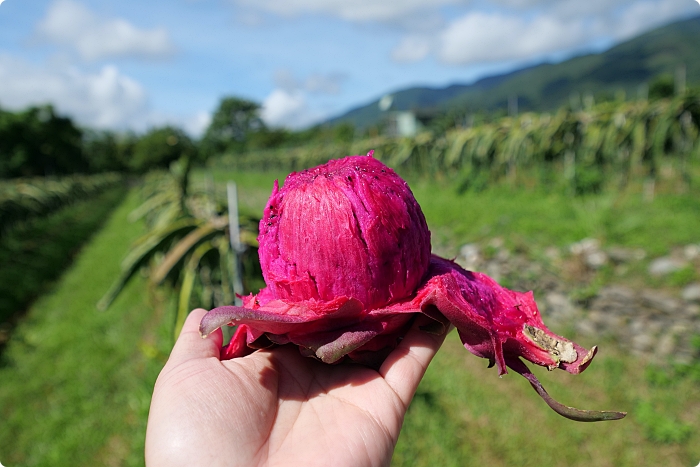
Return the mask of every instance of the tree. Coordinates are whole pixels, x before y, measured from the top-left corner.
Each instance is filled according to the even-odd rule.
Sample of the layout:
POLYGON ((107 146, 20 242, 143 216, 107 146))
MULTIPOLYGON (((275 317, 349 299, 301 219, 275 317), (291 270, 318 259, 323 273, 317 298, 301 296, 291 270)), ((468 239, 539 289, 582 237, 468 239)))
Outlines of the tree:
POLYGON ((129 162, 129 166, 135 171, 140 172, 144 172, 154 168, 166 168, 171 163, 183 157, 192 159, 196 154, 196 149, 191 139, 181 130, 170 126, 152 129, 136 141, 133 148, 133 154, 129 162))
POLYGON ((675 89, 674 76, 667 74, 662 74, 654 79, 649 85, 648 96, 650 100, 654 100, 673 97, 675 89))
POLYGON ((241 151, 246 149, 253 133, 267 130, 260 116, 260 104, 240 98, 228 96, 222 99, 202 140, 202 150, 206 158, 207 157, 229 151, 241 151))
POLYGON ((59 175, 80 172, 86 172, 89 168, 82 151, 82 133, 69 118, 58 116, 51 105, 31 108, 17 113, 0 110, 0 177, 59 175))
POLYGON ((83 149, 86 160, 88 161, 91 172, 96 173, 108 171, 124 171, 129 169, 128 162, 131 158, 133 152, 133 148, 137 140, 136 136, 130 133, 120 134, 107 130, 99 130, 85 129, 83 136, 83 149))

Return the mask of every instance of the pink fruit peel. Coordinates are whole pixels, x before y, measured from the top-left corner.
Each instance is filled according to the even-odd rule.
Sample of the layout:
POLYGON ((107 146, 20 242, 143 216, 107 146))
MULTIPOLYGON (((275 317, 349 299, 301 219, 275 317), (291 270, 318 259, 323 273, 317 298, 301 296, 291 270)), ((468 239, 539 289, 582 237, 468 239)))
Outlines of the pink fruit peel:
POLYGON ((579 421, 598 421, 624 418, 624 412, 583 411, 563 405, 553 400, 520 358, 550 369, 560 368, 572 374, 579 374, 589 365, 597 349, 588 350, 551 332, 543 323, 532 293, 515 292, 502 287, 485 274, 467 271, 451 261, 430 254, 430 234, 423 214, 407 184, 392 170, 373 158, 371 152, 366 156, 351 156, 288 176, 281 190, 276 182, 260 223, 259 257, 267 286, 257 294, 243 297, 243 306, 225 306, 213 309, 201 320, 200 331, 204 337, 223 325, 239 325, 230 343, 222 348, 222 359, 238 358, 261 348, 292 343, 304 354, 330 364, 347 359, 377 368, 409 329, 416 315, 422 313, 435 321, 428 331, 442 333, 450 324, 457 328, 461 341, 467 350, 497 366, 499 375, 506 374, 509 367, 526 378, 550 407, 562 416, 579 421))

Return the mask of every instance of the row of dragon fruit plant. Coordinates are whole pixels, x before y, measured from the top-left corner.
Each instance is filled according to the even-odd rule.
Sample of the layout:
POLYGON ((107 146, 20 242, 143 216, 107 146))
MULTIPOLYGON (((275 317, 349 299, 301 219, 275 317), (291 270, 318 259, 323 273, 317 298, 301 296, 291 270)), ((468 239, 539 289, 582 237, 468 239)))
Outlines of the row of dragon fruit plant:
POLYGON ((363 154, 374 148, 376 157, 399 171, 433 175, 438 174, 454 174, 464 188, 503 180, 516 181, 521 170, 532 179, 532 167, 538 174, 534 183, 547 185, 558 184, 579 193, 602 190, 610 185, 624 188, 630 180, 656 181, 663 175, 671 174, 675 184, 679 180, 688 185, 693 177, 693 162, 700 162, 700 93, 690 92, 677 98, 652 101, 605 102, 584 110, 574 111, 564 108, 554 113, 527 113, 465 128, 455 128, 443 134, 424 132, 412 137, 399 138, 383 136, 356 140, 349 144, 313 142, 298 147, 251 151, 243 154, 227 154, 214 161, 215 166, 236 169, 252 169, 301 170, 349 154, 363 154))
POLYGON ((184 158, 171 165, 169 171, 149 173, 140 188, 142 203, 130 213, 129 221, 144 221, 147 231, 132 246, 122 262, 120 275, 98 303, 98 309, 106 310, 132 278, 140 273, 145 273, 152 287, 166 286, 172 290, 177 298, 176 312, 173 324, 174 336, 178 334, 187 315, 193 306, 208 308, 234 303, 236 293, 253 290, 261 285, 262 279, 257 254, 257 236, 259 219, 249 215, 235 215, 239 229, 237 242, 231 242, 230 228, 236 221, 229 222, 229 199, 216 190, 212 181, 190 182, 191 159, 184 158))
POLYGON ((60 177, 42 177, 22 178, 0 181, 0 233, 18 223, 53 212, 73 202, 92 197, 113 186, 123 179, 122 175, 115 173, 104 173, 95 175, 72 175, 60 177))

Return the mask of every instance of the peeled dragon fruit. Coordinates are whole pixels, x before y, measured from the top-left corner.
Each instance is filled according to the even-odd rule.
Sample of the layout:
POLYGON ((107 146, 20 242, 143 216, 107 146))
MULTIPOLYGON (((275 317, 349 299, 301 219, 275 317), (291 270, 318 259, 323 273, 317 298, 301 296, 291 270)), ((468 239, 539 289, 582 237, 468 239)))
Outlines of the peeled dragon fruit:
POLYGON ((330 364, 346 360, 377 367, 396 346, 410 327, 416 315, 421 313, 433 319, 434 324, 425 328, 426 332, 444 332, 449 325, 455 326, 466 349, 496 365, 500 376, 510 368, 525 377, 550 407, 565 417, 581 421, 613 420, 624 417, 625 413, 577 410, 554 401, 520 358, 552 370, 558 367, 576 375, 589 365, 597 349, 588 350, 551 332, 543 323, 532 293, 520 293, 503 288, 485 274, 465 270, 452 261, 431 254, 430 234, 423 213, 408 186, 394 171, 372 157, 372 151, 366 156, 351 156, 288 176, 281 189, 276 181, 260 223, 259 238, 259 255, 266 287, 257 294, 243 297, 243 306, 223 306, 209 311, 201 321, 200 332, 204 337, 223 325, 238 325, 229 344, 222 349, 222 359, 242 357, 258 349, 292 343, 304 354, 330 364))

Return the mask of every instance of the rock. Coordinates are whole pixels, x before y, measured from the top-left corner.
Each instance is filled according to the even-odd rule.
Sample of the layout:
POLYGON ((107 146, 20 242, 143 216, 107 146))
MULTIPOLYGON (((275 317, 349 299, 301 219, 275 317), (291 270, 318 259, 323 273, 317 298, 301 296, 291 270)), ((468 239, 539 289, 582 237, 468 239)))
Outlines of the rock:
POLYGON ((570 252, 575 255, 581 257, 586 265, 587 266, 592 269, 598 269, 608 263, 608 257, 600 248, 600 242, 596 239, 590 238, 586 238, 576 243, 575 243, 570 246, 570 252))
POLYGON ((642 320, 641 319, 637 319, 637 320, 632 321, 629 327, 630 333, 634 335, 638 335, 642 333, 645 329, 646 327, 646 323, 642 320))
POLYGON ((684 308, 684 312, 687 317, 692 318, 696 318, 696 317, 700 316, 700 305, 698 304, 690 304, 684 308))
POLYGON ((499 249, 503 247, 504 246, 504 242, 503 238, 499 237, 493 237, 489 242, 488 246, 495 249, 499 249))
POLYGON ((683 253, 686 260, 691 261, 699 257, 700 257, 700 245, 693 244, 689 244, 684 247, 683 253))
POLYGON ((676 340, 675 336, 671 333, 667 333, 662 335, 658 341, 655 352, 656 355, 660 357, 666 357, 672 354, 675 350, 676 340))
POLYGON ((670 331, 672 333, 675 335, 682 335, 688 332, 690 328, 690 327, 687 323, 679 322, 671 326, 670 331))
POLYGON ((683 290, 681 295, 684 301, 691 302, 700 302, 700 283, 693 283, 686 286, 683 290))
POLYGON ((577 332, 584 335, 589 336, 596 336, 598 333, 595 325, 589 319, 584 319, 577 322, 575 327, 577 332))
POLYGON ((468 270, 476 270, 481 262, 480 250, 478 244, 466 244, 461 247, 459 256, 456 261, 459 265, 468 270))
POLYGON ((600 290, 598 295, 603 299, 619 303, 630 303, 636 301, 637 294, 634 290, 628 287, 622 286, 610 286, 600 290))
POLYGON ((576 313, 576 309, 566 295, 555 292, 551 292, 546 295, 545 302, 547 309, 550 315, 556 315, 565 318, 573 317, 576 313))
POLYGON ((559 260, 561 256, 560 251, 557 247, 556 247, 551 246, 546 248, 544 253, 546 258, 551 261, 555 261, 559 260))
POLYGON ((651 309, 663 312, 663 313, 673 315, 678 313, 681 308, 681 304, 673 298, 659 292, 652 290, 645 290, 641 295, 642 303, 651 309))
POLYGON ((580 241, 575 243, 570 246, 570 252, 575 255, 582 255, 594 251, 598 251, 600 248, 600 243, 597 239, 589 238, 585 238, 580 241))
POLYGON ((499 249, 496 255, 496 260, 500 261, 501 262, 506 262, 510 257, 510 252, 506 249, 499 249))
POLYGON ((669 256, 658 258, 652 261, 649 266, 648 271, 651 275, 658 276, 663 276, 684 268, 688 264, 683 260, 669 256))
POLYGON ((587 265, 593 269, 599 269, 607 263, 608 259, 607 255, 601 251, 594 251, 585 255, 585 260, 587 265))
POLYGON ((647 334, 641 333, 633 336, 632 341, 632 347, 636 352, 646 353, 653 349, 655 342, 654 338, 647 334))
POLYGON ((494 262, 488 262, 485 273, 492 278, 497 282, 501 281, 502 273, 502 268, 498 263, 494 262))
POLYGON ((607 250, 607 254, 611 261, 618 263, 623 263, 642 260, 646 257, 646 252, 642 249, 632 249, 620 247, 612 247, 607 250))

